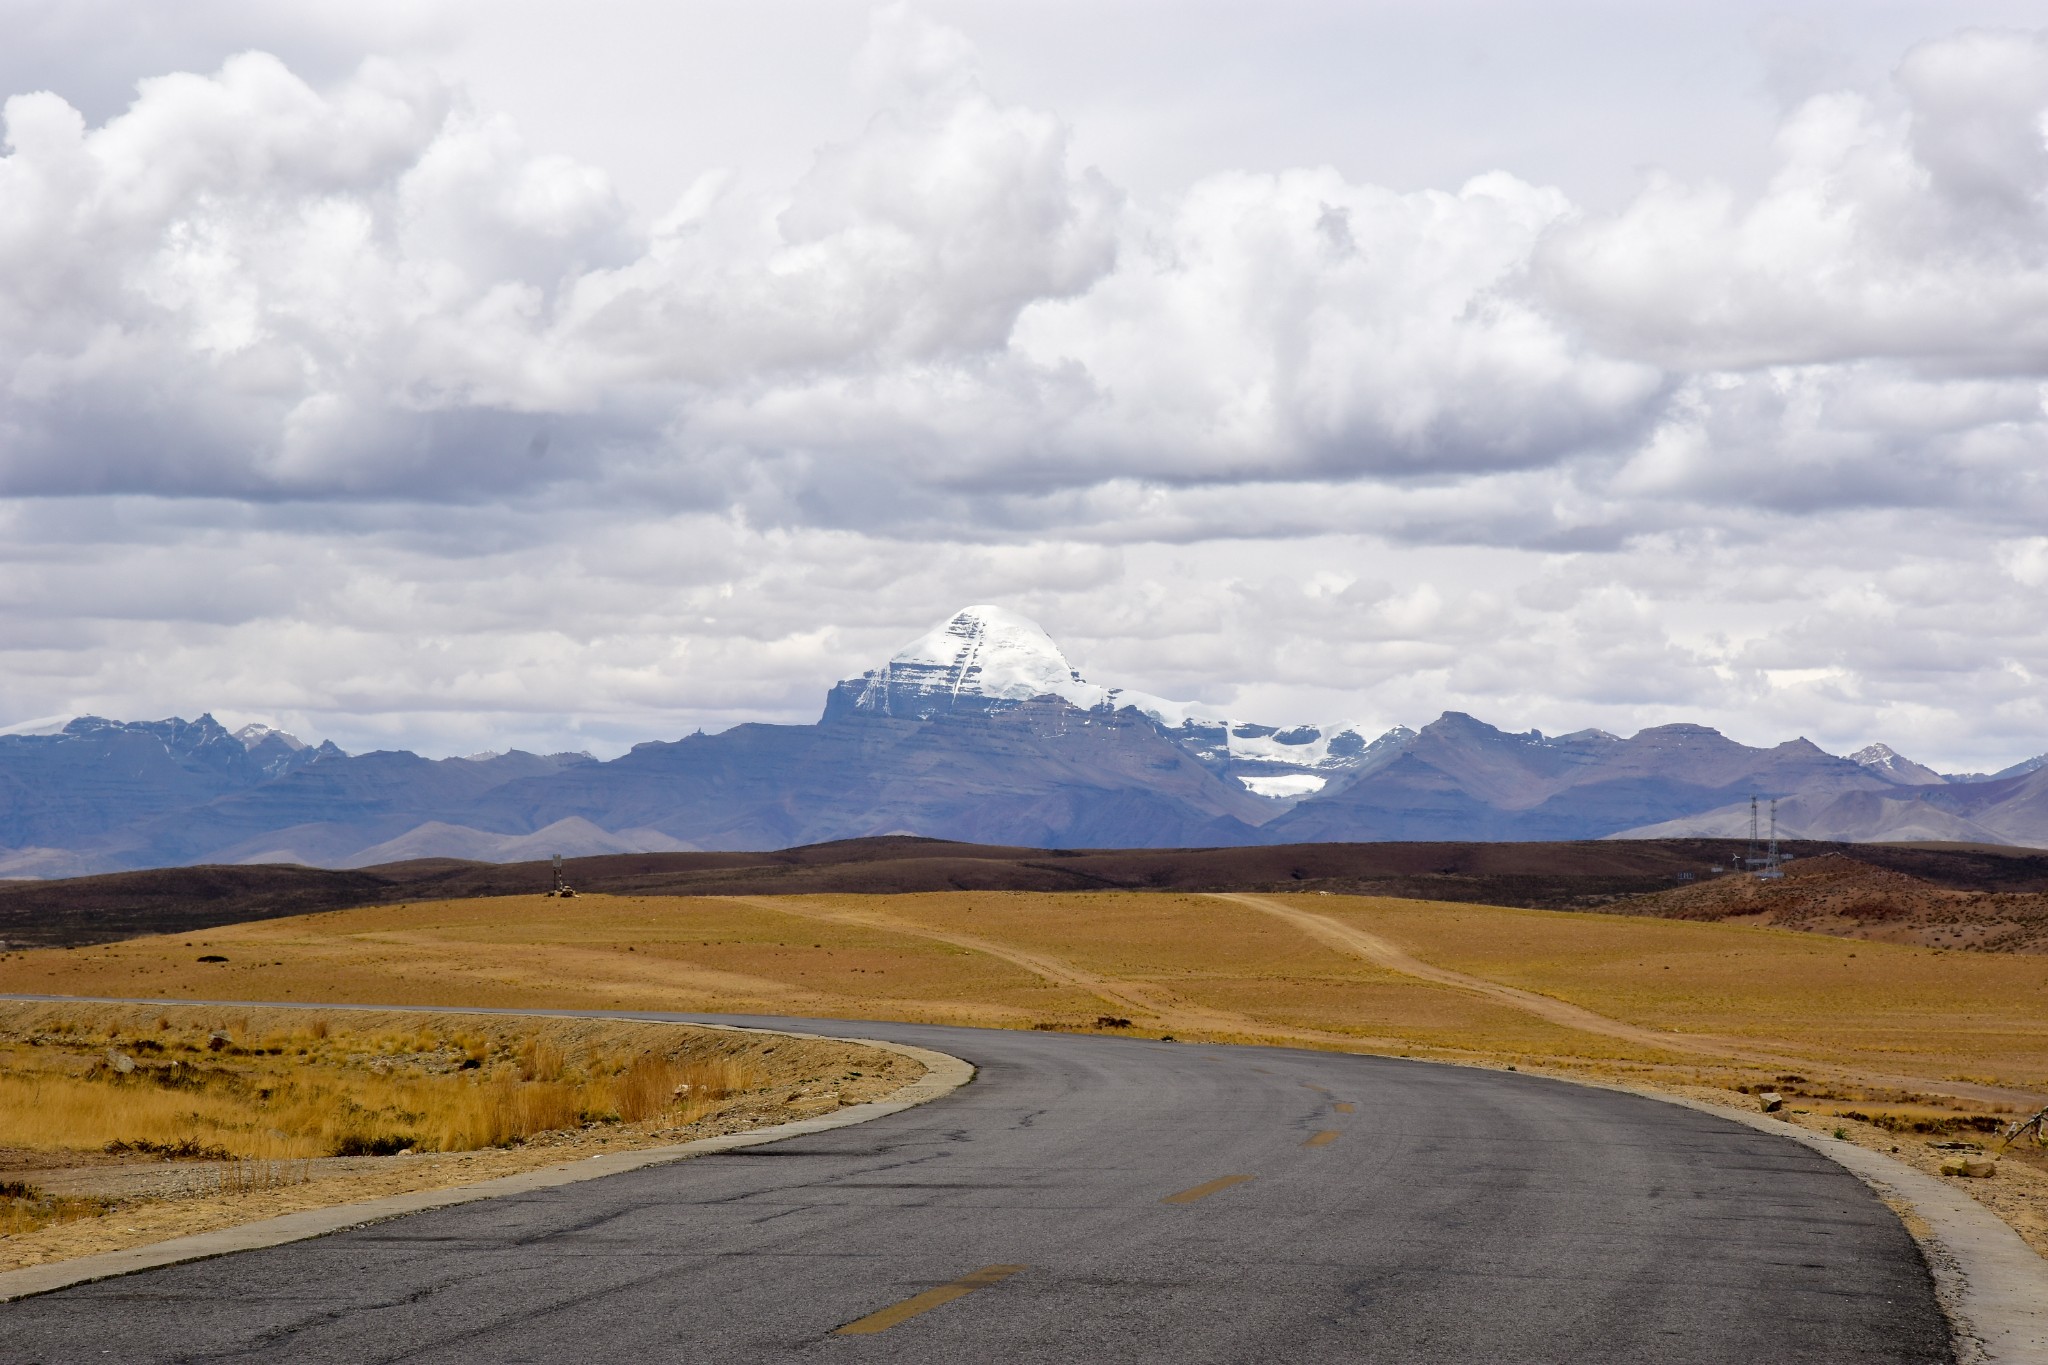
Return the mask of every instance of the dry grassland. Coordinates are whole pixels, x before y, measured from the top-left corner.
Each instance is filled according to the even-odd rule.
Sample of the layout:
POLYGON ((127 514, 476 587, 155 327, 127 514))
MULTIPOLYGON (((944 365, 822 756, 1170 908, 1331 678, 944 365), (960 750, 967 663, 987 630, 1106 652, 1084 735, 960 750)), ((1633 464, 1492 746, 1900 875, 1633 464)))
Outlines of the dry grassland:
POLYGON ((1610 1017, 1681 1033, 1705 1035, 1811 1062, 1909 1078, 1931 1086, 1973 1084, 2014 1090, 2014 1102, 2048 1091, 2048 960, 2032 955, 1997 955, 1848 940, 1784 930, 1396 901, 1318 899, 1321 911, 1364 926, 1438 965, 1565 1000, 1610 1017))
POLYGON ((886 1094, 923 1071, 906 1057, 846 1044, 647 1023, 372 1012, 0 1003, 0 1268, 174 1236, 300 1208, 482 1179, 590 1152, 668 1143, 817 1114, 886 1094))
MULTIPOLYGON (((1929 1141, 1987 1141, 1986 1129, 2048 1099, 2048 960, 1872 943, 1748 926, 1344 896, 1227 897, 1174 893, 964 893, 768 898, 504 897, 341 911, 73 950, 46 950, 0 958, 0 991, 406 1004, 653 1009, 878 1018, 1001 1027, 1124 1031, 1193 1040, 1281 1043, 1503 1065, 1751 1104, 1747 1093, 1771 1086, 1790 1095, 1793 1118, 1929 1160, 1929 1141), (1407 970, 1341 945, 1352 929, 1410 958, 1407 970), (1302 911, 1328 930, 1305 933, 1302 911)), ((2048 1251, 2048 1181, 2030 1151, 2008 1161, 2006 1177, 1970 1186, 2048 1251)))
POLYGON ((762 1086, 761 1072, 746 1056, 703 1056, 701 1036, 647 1029, 638 1049, 619 1038, 569 1043, 561 1028, 514 1021, 420 1019, 410 1027, 363 1027, 348 1017, 264 1011, 272 1028, 259 1033, 242 1012, 221 1012, 216 1023, 187 1009, 139 1020, 132 1009, 0 1006, 0 1150, 127 1152, 229 1161, 467 1151, 512 1145, 544 1132, 601 1123, 637 1123, 664 1116, 686 1124, 714 1111, 734 1094, 762 1086))
POLYGON ((2048 960, 1942 951, 1740 926, 1374 898, 1302 896, 1269 899, 1368 931, 1433 965, 1563 1001, 1638 1027, 1639 1037, 1593 1035, 1501 1000, 1373 965, 1282 920, 1222 897, 1171 893, 976 893, 748 898, 506 897, 340 911, 90 947, 0 955, 0 992, 489 1007, 636 1008, 891 1018, 1002 1027, 1085 1027, 1104 1014, 1178 1036, 1296 1041, 1478 1059, 1692 1068, 1713 1054, 1738 1065, 1757 1058, 1898 1074, 1931 1085, 2048 1094, 2048 960))

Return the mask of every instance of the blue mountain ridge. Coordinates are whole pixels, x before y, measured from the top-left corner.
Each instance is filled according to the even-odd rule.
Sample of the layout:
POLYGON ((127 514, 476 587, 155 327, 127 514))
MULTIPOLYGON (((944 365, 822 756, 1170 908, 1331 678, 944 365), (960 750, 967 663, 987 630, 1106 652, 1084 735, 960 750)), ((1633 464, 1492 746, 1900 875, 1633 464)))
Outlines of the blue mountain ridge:
POLYGON ((232 735, 211 717, 130 723, 83 716, 54 734, 0 736, 0 876, 45 877, 204 863, 287 862, 346 868, 432 856, 498 861, 617 852, 769 849, 897 832, 1007 846, 1141 848, 1364 841, 1556 840, 1747 833, 1750 796, 1779 797, 1779 831, 1788 838, 1927 839, 2048 846, 2048 767, 2032 760, 1986 778, 1947 781, 1877 745, 1878 759, 1833 757, 1803 739, 1755 749, 1700 725, 1660 725, 1624 739, 1594 729, 1561 736, 1507 732, 1459 712, 1368 740, 1354 728, 1258 725, 1084 682, 1032 622, 991 608, 968 608, 882 668, 836 686, 815 725, 752 724, 639 745, 615 760, 519 752, 439 760, 393 750, 351 755, 258 726, 232 735))

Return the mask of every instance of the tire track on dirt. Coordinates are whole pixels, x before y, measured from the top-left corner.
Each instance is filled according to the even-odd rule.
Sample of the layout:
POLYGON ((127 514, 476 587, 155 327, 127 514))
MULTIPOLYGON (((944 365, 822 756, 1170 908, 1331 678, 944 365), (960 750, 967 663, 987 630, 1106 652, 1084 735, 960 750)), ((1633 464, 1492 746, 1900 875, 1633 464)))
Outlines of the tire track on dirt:
POLYGON ((876 911, 802 904, 786 898, 735 896, 721 898, 781 913, 927 939, 998 958, 1057 985, 1091 994, 1123 1011, 1155 1018, 1167 1027, 1310 1041, 1370 1042, 1351 1036, 1288 1027, 1190 1002, 1154 984, 1103 975, 1061 958, 972 934, 934 928, 876 911))
POLYGON ((1388 970, 1436 984, 1474 993, 1564 1027, 1662 1049, 1726 1058, 1733 1057, 1774 1061, 1782 1059, 1721 1038, 1669 1033, 1633 1025, 1545 995, 1429 964, 1379 936, 1335 919, 1263 896, 1229 893, 1207 893, 1213 898, 1238 904, 1287 922, 1319 942, 1388 970))
MULTIPOLYGON (((1715 1035, 1664 1032, 1631 1024, 1545 995, 1427 963, 1380 936, 1330 917, 1268 897, 1234 893, 1203 893, 1279 918, 1327 945, 1357 956, 1387 970, 1476 994, 1568 1028, 1724 1062, 1739 1062, 1775 1068, 1816 1066, 1811 1058, 1764 1048, 1715 1035)), ((1989 1103, 2034 1102, 2031 1091, 1836 1066, 1831 1068, 1864 1085, 1907 1088, 1989 1103)))

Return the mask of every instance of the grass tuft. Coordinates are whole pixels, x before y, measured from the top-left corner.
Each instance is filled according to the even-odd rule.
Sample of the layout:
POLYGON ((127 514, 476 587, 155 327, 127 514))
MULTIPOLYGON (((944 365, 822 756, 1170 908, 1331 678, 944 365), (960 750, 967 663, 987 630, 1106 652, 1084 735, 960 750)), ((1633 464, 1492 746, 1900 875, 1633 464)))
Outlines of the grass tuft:
POLYGON ((34 1187, 17 1182, 0 1183, 0 1237, 10 1237, 36 1231, 44 1227, 98 1216, 108 1211, 112 1202, 97 1198, 46 1195, 34 1187))

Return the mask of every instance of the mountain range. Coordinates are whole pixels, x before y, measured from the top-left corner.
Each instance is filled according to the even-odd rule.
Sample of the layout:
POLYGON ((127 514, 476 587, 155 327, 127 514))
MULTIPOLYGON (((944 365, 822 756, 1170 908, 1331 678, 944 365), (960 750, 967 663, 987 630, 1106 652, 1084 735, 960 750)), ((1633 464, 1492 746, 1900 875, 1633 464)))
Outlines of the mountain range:
POLYGON ((1261 724, 1206 706, 1088 683, 1034 621, 996 606, 959 611, 877 668, 833 686, 815 725, 752 724, 641 745, 615 759, 513 752, 434 760, 400 750, 351 755, 256 724, 231 733, 208 716, 137 723, 82 716, 49 733, 0 735, 0 877, 49 877, 199 863, 289 862, 345 869, 434 857, 497 861, 607 853, 767 849, 892 833, 1045 848, 1145 848, 1362 841, 1554 840, 1748 835, 1752 796, 1777 799, 1778 833, 1811 840, 1972 842, 2048 846, 2048 755, 1994 774, 1942 775, 1879 744, 1842 758, 1799 738, 1767 749, 1744 746, 1702 725, 1667 724, 1624 738, 1593 729, 1559 736, 1504 731, 1461 713, 1372 735, 1354 724, 1261 724))

